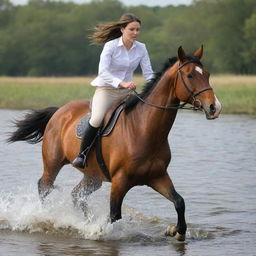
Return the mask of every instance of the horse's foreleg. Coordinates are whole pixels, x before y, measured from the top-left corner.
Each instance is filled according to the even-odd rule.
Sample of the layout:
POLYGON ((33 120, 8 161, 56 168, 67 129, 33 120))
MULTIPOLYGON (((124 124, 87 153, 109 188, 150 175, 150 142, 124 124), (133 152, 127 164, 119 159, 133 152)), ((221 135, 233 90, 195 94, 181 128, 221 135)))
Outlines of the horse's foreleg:
POLYGON ((94 177, 91 177, 84 175, 83 179, 81 180, 77 186, 73 189, 71 194, 73 199, 73 202, 74 206, 82 210, 86 216, 87 210, 87 202, 86 202, 89 195, 100 188, 102 185, 102 180, 99 179, 94 177))
POLYGON ((183 198, 177 193, 171 180, 168 174, 164 175, 166 176, 161 177, 150 182, 149 185, 151 187, 155 190, 174 203, 178 218, 176 226, 168 226, 167 230, 166 235, 170 235, 175 237, 176 239, 180 241, 184 241, 185 239, 185 235, 187 227, 185 219, 185 203, 183 198))
POLYGON ((112 180, 111 194, 110 197, 110 219, 111 223, 112 223, 122 218, 121 211, 121 210, 123 199, 126 194, 130 188, 125 180, 128 180, 121 177, 114 177, 112 180))

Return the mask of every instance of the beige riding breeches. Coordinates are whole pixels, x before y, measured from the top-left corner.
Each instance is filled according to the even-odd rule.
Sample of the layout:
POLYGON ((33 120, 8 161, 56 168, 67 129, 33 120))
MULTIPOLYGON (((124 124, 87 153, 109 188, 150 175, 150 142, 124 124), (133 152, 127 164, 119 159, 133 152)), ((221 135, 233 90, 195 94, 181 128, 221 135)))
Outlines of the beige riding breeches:
POLYGON ((89 121, 89 122, 94 128, 100 127, 101 124, 107 111, 109 110, 112 105, 124 99, 129 96, 129 95, 132 91, 128 89, 123 89, 111 87, 103 86, 98 86, 95 91, 92 101, 92 110, 91 117, 89 121))

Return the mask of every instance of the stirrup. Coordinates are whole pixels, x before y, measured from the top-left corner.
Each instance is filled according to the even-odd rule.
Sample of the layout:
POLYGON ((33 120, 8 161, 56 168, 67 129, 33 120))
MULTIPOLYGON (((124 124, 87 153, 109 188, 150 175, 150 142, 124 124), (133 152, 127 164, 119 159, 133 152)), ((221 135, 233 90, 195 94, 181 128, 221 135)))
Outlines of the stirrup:
POLYGON ((89 150, 89 147, 87 148, 76 157, 72 163, 74 167, 83 168, 86 166, 87 166, 87 154, 89 150), (76 161, 79 161, 80 159, 81 161, 76 163, 76 161))

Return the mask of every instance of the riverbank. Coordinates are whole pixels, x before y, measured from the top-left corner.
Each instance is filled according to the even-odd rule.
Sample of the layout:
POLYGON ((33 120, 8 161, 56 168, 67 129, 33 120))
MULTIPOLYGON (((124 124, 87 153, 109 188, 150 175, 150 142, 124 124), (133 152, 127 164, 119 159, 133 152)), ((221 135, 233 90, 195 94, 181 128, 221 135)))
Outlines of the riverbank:
MULTIPOLYGON (((92 97, 94 91, 94 87, 90 86, 90 82, 94 77, 65 77, 60 78, 52 77, 43 78, 11 77, 0 77, 0 108, 15 109, 19 109, 42 108, 50 106, 61 106, 73 100, 92 97)), ((224 75, 215 75, 210 78, 210 82, 218 98, 224 107, 222 113, 235 114, 245 114, 256 115, 256 76, 246 76, 224 75)), ((134 78, 137 84, 141 85, 138 90, 138 92, 143 84, 143 78, 139 76, 134 78)))
POLYGON ((223 109, 222 113, 233 114, 245 114, 256 115, 256 76, 232 75, 215 75, 210 78, 210 82, 214 89, 215 93, 222 104, 223 109))

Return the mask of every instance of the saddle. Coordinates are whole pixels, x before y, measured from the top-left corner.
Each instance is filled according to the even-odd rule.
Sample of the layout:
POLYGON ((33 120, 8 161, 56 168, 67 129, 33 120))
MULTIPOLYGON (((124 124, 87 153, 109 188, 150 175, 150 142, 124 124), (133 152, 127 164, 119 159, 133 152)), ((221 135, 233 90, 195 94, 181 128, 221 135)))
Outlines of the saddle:
MULTIPOLYGON (((121 113, 125 107, 127 103, 123 102, 120 104, 111 111, 111 109, 107 114, 103 124, 98 133, 89 150, 90 151, 95 144, 96 156, 97 160, 100 167, 106 178, 110 181, 111 179, 109 172, 109 171, 106 165, 102 154, 101 139, 103 137, 110 135, 113 130, 118 119, 121 113)), ((84 133, 85 128, 85 124, 89 121, 91 115, 90 111, 89 113, 82 117, 82 119, 78 122, 76 130, 76 136, 81 139, 84 133)))
MULTIPOLYGON (((108 115, 107 117, 107 122, 106 120, 100 129, 100 136, 105 137, 103 136, 108 136, 112 131, 113 130, 116 123, 120 114, 125 107, 125 102, 119 104, 111 113, 108 118, 108 115)), ((91 114, 90 112, 83 116, 82 118, 78 123, 76 129, 76 136, 81 139, 84 133, 85 128, 85 124, 88 123, 89 120, 91 116, 91 114)))

